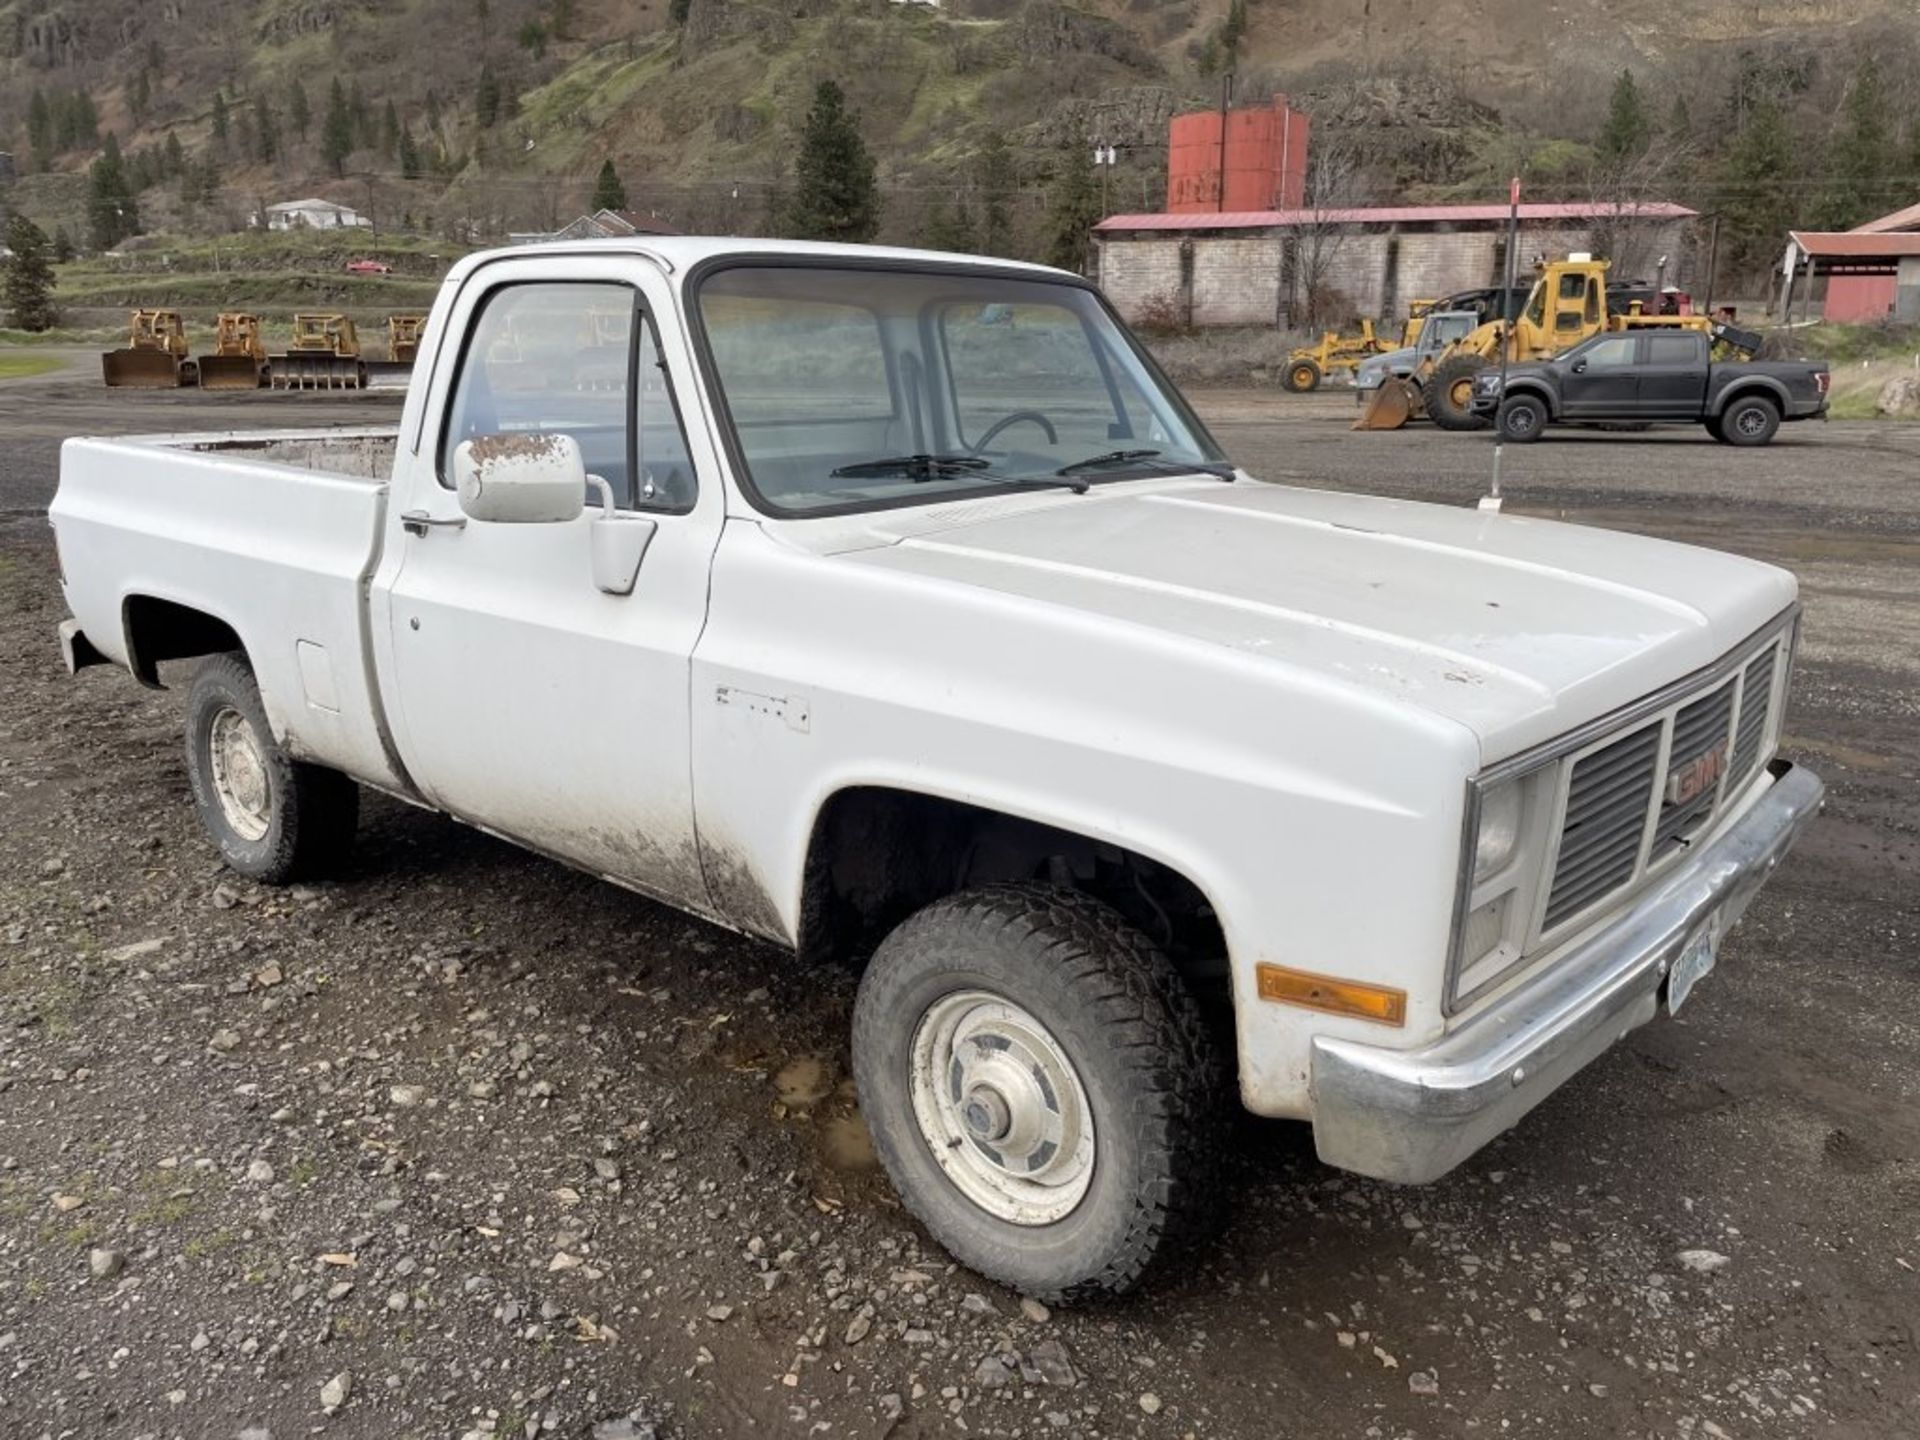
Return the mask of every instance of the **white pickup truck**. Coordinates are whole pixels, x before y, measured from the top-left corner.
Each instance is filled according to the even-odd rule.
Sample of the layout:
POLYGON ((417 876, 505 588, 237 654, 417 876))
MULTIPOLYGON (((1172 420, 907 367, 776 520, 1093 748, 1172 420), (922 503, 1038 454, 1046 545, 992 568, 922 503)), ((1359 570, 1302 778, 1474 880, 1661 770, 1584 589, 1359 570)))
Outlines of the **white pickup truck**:
POLYGON ((718 923, 809 954, 866 959, 850 1042, 862 1112, 903 1201, 961 1261, 1034 1295, 1073 1298, 1128 1288, 1209 1212, 1228 1083, 1257 1115, 1308 1120, 1325 1162, 1389 1181, 1427 1182, 1454 1168, 1633 1028, 1685 1003, 1726 932, 1823 800, 1817 777, 1775 757, 1797 628, 1796 582, 1780 569, 1723 554, 1546 521, 1269 485, 1239 473, 1089 284, 1046 268, 874 248, 653 238, 478 254, 454 266, 434 307, 398 430, 69 440, 52 511, 70 618, 60 628, 70 667, 110 660, 155 686, 169 662, 201 658, 186 697, 187 767, 200 816, 230 867, 267 884, 327 865, 350 843, 360 785, 430 807, 718 923))

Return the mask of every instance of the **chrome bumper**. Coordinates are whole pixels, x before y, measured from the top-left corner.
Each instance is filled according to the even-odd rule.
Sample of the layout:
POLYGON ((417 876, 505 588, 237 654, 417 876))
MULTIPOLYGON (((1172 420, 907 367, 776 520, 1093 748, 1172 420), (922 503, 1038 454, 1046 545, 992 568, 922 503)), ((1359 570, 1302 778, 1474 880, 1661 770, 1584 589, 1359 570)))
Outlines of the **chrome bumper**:
POLYGON ((1783 761, 1775 761, 1771 786, 1727 832, 1638 900, 1635 906, 1528 984, 1425 1049, 1399 1052, 1327 1037, 1314 1041, 1311 1085, 1316 1149, 1329 1165, 1386 1180, 1415 1184, 1438 1179, 1513 1125, 1572 1075, 1660 1011, 1666 975, 1686 945, 1716 913, 1724 935, 1824 802, 1825 787, 1815 774, 1783 761))

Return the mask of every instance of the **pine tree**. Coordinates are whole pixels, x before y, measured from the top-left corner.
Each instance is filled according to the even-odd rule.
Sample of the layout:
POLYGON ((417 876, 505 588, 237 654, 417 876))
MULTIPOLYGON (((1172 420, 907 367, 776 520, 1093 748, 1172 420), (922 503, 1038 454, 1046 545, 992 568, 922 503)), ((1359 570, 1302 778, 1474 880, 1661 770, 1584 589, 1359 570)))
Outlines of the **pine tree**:
POLYGON ((36 168, 44 168, 47 159, 53 154, 55 129, 52 111, 44 92, 36 88, 29 102, 27 122, 30 145, 34 154, 36 168))
POLYGON ((573 0, 551 0, 549 15, 549 29, 552 40, 563 41, 569 38, 574 16, 573 0))
POLYGON ((256 119, 255 136, 255 153, 262 163, 271 164, 280 158, 282 148, 278 118, 271 105, 263 99, 255 102, 256 119))
POLYGON ((1891 118, 1877 63, 1870 55, 1860 64, 1846 98, 1844 127, 1830 148, 1826 161, 1827 185, 1815 214, 1815 224, 1827 230, 1848 230, 1885 211, 1886 186, 1895 168, 1891 151, 1891 118))
POLYGON ((1046 263, 1081 274, 1086 266, 1093 228, 1101 218, 1099 198, 1088 146, 1077 140, 1068 142, 1058 153, 1047 224, 1046 263))
POLYGON ((289 98, 289 119, 295 133, 302 142, 306 140, 311 120, 310 102, 303 83, 295 80, 289 98))
POLYGON ((1775 101, 1759 100, 1748 111, 1748 120, 1729 150, 1724 167, 1724 199, 1721 207, 1730 268, 1753 277, 1764 275, 1781 246, 1786 229, 1795 219, 1798 206, 1794 186, 1794 149, 1785 116, 1775 101))
POLYGON ((517 40, 520 45, 532 54, 535 60, 544 59, 548 38, 548 29, 536 18, 529 18, 521 27, 517 34, 517 40))
POLYGON ((77 251, 71 236, 65 225, 58 225, 55 230, 52 241, 52 257, 55 263, 67 263, 76 258, 77 251))
POLYGON ((627 192, 616 171, 611 158, 607 158, 600 169, 591 198, 590 208, 594 211, 606 210, 621 211, 627 207, 628 199, 627 192))
POLYGON ((391 160, 397 156, 401 126, 396 107, 390 98, 386 103, 382 114, 380 143, 381 153, 391 160))
POLYGON ((151 81, 150 72, 143 68, 138 73, 129 93, 129 108, 136 125, 144 125, 146 115, 151 103, 151 81))
POLYGON ((126 166, 116 137, 110 131, 106 136, 102 152, 92 163, 89 170, 89 221, 93 242, 97 249, 106 250, 139 231, 140 225, 136 200, 129 182, 126 166))
POLYGON ((1615 82, 1610 101, 1608 115, 1600 134, 1598 147, 1603 157, 1614 162, 1629 160, 1642 154, 1652 137, 1652 126, 1645 103, 1630 69, 1623 69, 1615 82))
POLYGON ((58 319, 52 296, 54 280, 48 238, 25 214, 16 213, 7 227, 5 239, 12 256, 0 269, 9 322, 13 328, 36 333, 51 329, 58 319))
POLYGON ((875 180, 875 163, 860 134, 858 114, 847 109, 844 93, 834 81, 820 81, 805 121, 796 169, 796 190, 788 215, 789 231, 797 238, 863 243, 871 240, 878 228, 880 203, 875 180))
POLYGON ((184 173, 186 166, 184 150, 176 134, 171 129, 166 134, 162 154, 162 173, 169 178, 176 178, 184 173))
POLYGON ((320 152, 323 162, 338 176, 344 175, 345 163, 354 148, 353 124, 346 92, 337 75, 331 83, 327 111, 322 123, 320 139, 320 152))
POLYGON ((1237 60, 1238 47, 1244 38, 1248 27, 1246 0, 1230 0, 1228 13, 1219 30, 1219 48, 1226 64, 1230 69, 1237 60))
POLYGON ((422 158, 409 127, 403 126, 400 131, 398 146, 398 160, 403 178, 412 180, 420 178, 423 172, 422 158))
POLYGON ((986 255, 1011 257, 1013 241, 1010 206, 1015 186, 1015 177, 1011 155, 1000 131, 991 130, 979 150, 975 163, 976 184, 981 200, 980 251, 986 255))
POLYGON ((216 87, 212 104, 211 137, 216 147, 224 150, 228 144, 230 129, 230 120, 229 109, 223 90, 216 87))
POLYGON ((499 120, 502 104, 502 92, 500 84, 490 64, 483 62, 476 87, 475 104, 475 116, 477 124, 483 129, 491 129, 499 120))
POLYGON ((677 26, 684 26, 689 18, 691 7, 691 0, 669 0, 668 12, 671 22, 677 26))
POLYGON ((351 118, 354 149, 372 149, 378 146, 378 134, 374 127, 371 107, 357 76, 351 84, 348 100, 348 106, 351 118))
POLYGON ((919 242, 925 248, 956 253, 973 253, 976 249, 973 225, 965 201, 957 198, 950 202, 945 195, 936 198, 929 210, 922 227, 919 242))

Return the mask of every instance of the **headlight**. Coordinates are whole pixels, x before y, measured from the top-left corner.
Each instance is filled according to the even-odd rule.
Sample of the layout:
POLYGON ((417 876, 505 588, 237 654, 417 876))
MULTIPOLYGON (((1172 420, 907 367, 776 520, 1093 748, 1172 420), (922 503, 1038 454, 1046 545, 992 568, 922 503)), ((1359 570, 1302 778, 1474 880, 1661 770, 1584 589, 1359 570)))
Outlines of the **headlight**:
POLYGON ((1477 884, 1502 871, 1514 856, 1521 830, 1522 812, 1521 786, 1517 780, 1506 780, 1482 793, 1475 850, 1474 880, 1477 884))
POLYGON ((1500 376, 1496 373, 1479 375, 1475 382, 1476 388, 1484 393, 1493 393, 1500 388, 1500 376))

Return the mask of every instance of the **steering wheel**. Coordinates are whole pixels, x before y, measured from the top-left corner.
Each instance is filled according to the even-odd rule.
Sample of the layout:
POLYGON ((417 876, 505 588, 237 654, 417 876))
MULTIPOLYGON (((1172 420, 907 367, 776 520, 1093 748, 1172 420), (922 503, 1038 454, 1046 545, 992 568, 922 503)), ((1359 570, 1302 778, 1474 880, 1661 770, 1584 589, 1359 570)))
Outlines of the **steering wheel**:
POLYGON ((1035 410, 1027 409, 1013 412, 992 424, 970 448, 973 454, 979 454, 1004 430, 1018 423, 1036 424, 1044 430, 1049 444, 1058 444, 1057 429, 1047 416, 1035 410))

